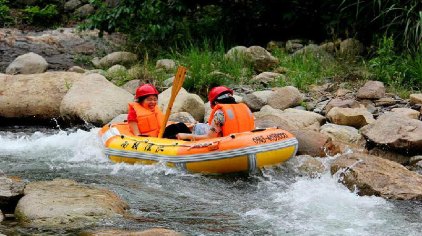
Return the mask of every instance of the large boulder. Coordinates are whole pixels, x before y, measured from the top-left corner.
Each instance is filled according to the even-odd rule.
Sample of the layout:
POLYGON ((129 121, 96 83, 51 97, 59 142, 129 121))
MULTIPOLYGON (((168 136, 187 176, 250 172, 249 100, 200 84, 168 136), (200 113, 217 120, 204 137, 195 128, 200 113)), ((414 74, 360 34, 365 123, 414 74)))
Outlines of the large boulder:
POLYGON ((400 164, 375 156, 358 153, 354 153, 341 156, 332 163, 331 168, 331 173, 339 175, 341 181, 352 191, 357 191, 359 195, 372 195, 379 196, 390 199, 407 200, 422 200, 422 176, 418 174, 408 170, 400 164))
POLYGON ((123 215, 128 206, 114 193, 108 190, 80 184, 72 180, 60 179, 56 179, 52 181, 42 181, 29 183, 24 190, 24 197, 20 199, 15 211, 15 215, 20 223, 34 227, 61 228, 65 226, 68 228, 76 227, 80 227, 93 224, 98 221, 113 217, 118 217, 123 215))
POLYGON ((60 116, 60 103, 67 92, 72 86, 73 82, 81 77, 81 74, 72 72, 48 72, 40 74, 20 75, 0 75, 0 117, 15 118, 32 117, 44 119, 48 119, 60 116))
POLYGON ((81 120, 98 125, 104 125, 120 114, 127 112, 128 103, 133 101, 133 95, 123 89, 118 87, 110 82, 104 77, 98 74, 88 74, 73 83, 68 92, 64 97, 61 103, 60 108, 61 116, 71 120, 81 120))
MULTIPOLYGON (((182 87, 178 93, 175 99, 174 103, 172 107, 171 113, 186 112, 190 113, 197 121, 201 121, 204 119, 205 109, 203 100, 197 95, 189 93, 182 87)), ((158 99, 158 104, 163 113, 167 111, 166 110, 170 100, 172 87, 171 87, 159 94, 158 99)))
POLYGON ((364 127, 360 130, 363 135, 369 140, 375 143, 383 146, 387 146, 391 148, 401 150, 407 153, 409 152, 413 153, 422 154, 422 121, 409 118, 403 115, 390 112, 385 114, 381 116, 374 122, 364 127))
POLYGON ((17 57, 6 69, 6 74, 31 74, 42 73, 46 71, 48 66, 48 64, 46 60, 41 56, 35 53, 31 52, 30 52, 17 57))

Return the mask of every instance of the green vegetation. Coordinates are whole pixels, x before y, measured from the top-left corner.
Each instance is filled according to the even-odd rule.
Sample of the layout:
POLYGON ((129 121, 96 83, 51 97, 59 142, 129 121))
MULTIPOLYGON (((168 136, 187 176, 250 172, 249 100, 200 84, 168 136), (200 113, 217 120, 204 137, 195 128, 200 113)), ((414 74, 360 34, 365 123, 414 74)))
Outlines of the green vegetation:
POLYGON ((11 17, 10 14, 10 9, 7 4, 8 4, 8 0, 0 0, 0 27, 4 26, 13 19, 11 17))
MULTIPOLYGON (((135 66, 126 71, 107 76, 120 85, 132 79, 152 80, 159 85, 174 73, 155 70, 155 59, 169 58, 190 68, 184 85, 187 90, 204 95, 210 87, 218 84, 260 86, 251 82, 251 78, 257 74, 248 60, 241 57, 237 60, 227 60, 224 56, 227 50, 237 45, 264 45, 271 40, 284 41, 297 38, 318 42, 329 40, 334 41, 352 37, 359 40, 372 51, 360 58, 333 61, 323 59, 312 53, 293 56, 280 49, 276 49, 270 52, 280 60, 279 69, 284 67, 283 74, 269 85, 278 86, 292 85, 306 91, 311 84, 318 84, 331 80, 342 80, 358 71, 368 71, 369 75, 358 76, 361 80, 371 79, 383 81, 390 89, 404 95, 410 91, 420 89, 422 84, 422 2, 418 0, 393 0, 389 1, 371 0, 364 1, 354 0, 319 0, 315 1, 295 0, 282 1, 274 0, 261 1, 257 0, 197 1, 169 0, 130 0, 110 1, 112 5, 102 0, 89 0, 90 4, 95 7, 96 12, 79 25, 83 29, 99 29, 101 33, 121 32, 128 35, 127 50, 142 55, 150 55, 152 59, 135 66)), ((72 14, 64 12, 64 2, 55 0, 35 1, 30 5, 23 5, 17 1, 0 0, 0 26, 15 26, 12 24, 23 24, 23 28, 33 26, 44 28, 66 24, 65 19, 73 21, 72 14)), ((89 56, 76 56, 76 62, 82 66, 92 67, 89 56)))
POLYGON ((24 21, 30 24, 39 25, 49 25, 57 20, 59 13, 56 6, 57 5, 49 4, 44 7, 45 8, 41 8, 38 6, 28 6, 23 10, 24 16, 24 21))
POLYGON ((224 56, 226 51, 221 40, 220 40, 213 44, 210 40, 206 40, 199 45, 192 44, 186 45, 184 47, 177 50, 173 50, 170 57, 181 64, 189 67, 188 77, 185 79, 184 88, 190 91, 195 91, 201 94, 206 94, 209 88, 221 84, 231 85, 234 84, 242 84, 252 76, 252 68, 246 60, 240 57, 238 60, 234 61, 225 59, 224 56))

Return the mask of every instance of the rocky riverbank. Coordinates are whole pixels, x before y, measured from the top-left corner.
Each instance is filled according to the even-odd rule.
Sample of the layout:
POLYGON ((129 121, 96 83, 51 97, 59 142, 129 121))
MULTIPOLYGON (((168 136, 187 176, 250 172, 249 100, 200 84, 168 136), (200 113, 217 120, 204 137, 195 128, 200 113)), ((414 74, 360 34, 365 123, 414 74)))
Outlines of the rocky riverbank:
MULTIPOLYGON (((268 50, 258 46, 246 47, 240 46, 227 51, 227 60, 235 60, 235 55, 242 53, 250 59, 258 74, 249 80, 266 85, 267 89, 257 91, 244 86, 234 86, 236 101, 245 103, 254 112, 257 126, 261 128, 277 126, 294 133, 299 142, 298 159, 303 167, 303 174, 316 177, 326 169, 316 157, 338 156, 330 167, 332 175, 337 176, 350 190, 362 195, 373 195, 391 199, 422 201, 422 123, 421 118, 422 94, 413 94, 407 99, 403 99, 394 94, 386 93, 384 83, 377 81, 367 81, 353 88, 349 88, 340 83, 331 82, 310 88, 307 94, 294 87, 268 87, 269 82, 282 74, 269 69, 279 62, 268 50)), ((129 52, 116 51, 92 62, 105 71, 76 67, 72 64, 64 64, 59 67, 51 66, 51 59, 29 50, 10 61, 5 56, 0 61, 4 64, 6 74, 0 74, 0 118, 9 120, 28 119, 35 122, 59 118, 66 122, 85 122, 100 126, 112 121, 115 117, 125 117, 128 102, 132 101, 136 86, 142 81, 136 80, 119 87, 102 75, 115 66, 136 63, 137 57, 129 52)), ((38 226, 45 224, 76 225, 109 217, 119 217, 126 214, 126 204, 111 192, 81 185, 71 180, 55 180, 43 182, 27 183, 17 178, 0 176, 0 209, 8 215, 13 212, 20 223, 38 226)), ((209 104, 199 96, 182 89, 177 97, 173 107, 171 119, 177 121, 207 120, 210 112, 209 104)), ((173 70, 177 64, 174 60, 164 59, 157 61, 157 70, 173 70)), ((159 94, 159 105, 162 110, 166 109, 171 88, 166 88, 159 94)), ((313 48, 314 52, 329 56, 326 44, 299 49, 306 50, 313 48)), ((5 38, 0 38, 1 48, 4 55, 5 38)), ((75 45, 63 48, 70 51, 75 45)), ((171 86, 171 77, 166 83, 171 86)), ((0 221, 4 215, 0 212, 0 221)))

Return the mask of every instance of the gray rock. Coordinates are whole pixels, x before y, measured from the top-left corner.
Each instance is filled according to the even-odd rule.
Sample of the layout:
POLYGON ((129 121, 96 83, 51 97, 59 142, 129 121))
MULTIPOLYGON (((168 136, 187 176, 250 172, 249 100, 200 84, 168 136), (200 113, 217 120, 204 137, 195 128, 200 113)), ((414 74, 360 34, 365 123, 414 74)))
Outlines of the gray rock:
POLYGON ((391 113, 387 113, 382 115, 374 122, 364 127, 360 130, 363 135, 369 140, 377 144, 381 145, 385 145, 389 147, 401 150, 405 152, 414 152, 417 154, 422 154, 422 121, 408 118, 408 117, 402 115, 391 113))
POLYGON ((60 105, 60 113, 62 117, 72 120, 81 120, 98 125, 104 125, 120 114, 127 112, 127 107, 128 103, 133 101, 133 96, 125 90, 116 86, 110 82, 104 77, 98 74, 91 74, 83 77, 75 82, 64 97, 60 105))
POLYGON ((48 64, 46 60, 41 56, 35 53, 31 52, 30 52, 17 57, 6 69, 6 74, 31 74, 42 73, 46 71, 48 66, 48 64))
POLYGON ((71 87, 73 83, 81 77, 81 74, 72 72, 48 72, 41 74, 19 75, 0 75, 0 98, 0 116, 11 118, 20 118, 29 117, 47 119, 56 118, 60 116, 60 104, 63 98, 71 87))
POLYGON ((24 193, 24 197, 20 199, 15 211, 15 215, 18 221, 29 226, 35 227, 52 228, 80 228, 85 226, 94 224, 100 220, 104 220, 113 217, 121 217, 127 208, 127 204, 111 191, 90 186, 79 184, 72 180, 56 179, 52 181, 42 181, 29 183, 25 189, 24 193))

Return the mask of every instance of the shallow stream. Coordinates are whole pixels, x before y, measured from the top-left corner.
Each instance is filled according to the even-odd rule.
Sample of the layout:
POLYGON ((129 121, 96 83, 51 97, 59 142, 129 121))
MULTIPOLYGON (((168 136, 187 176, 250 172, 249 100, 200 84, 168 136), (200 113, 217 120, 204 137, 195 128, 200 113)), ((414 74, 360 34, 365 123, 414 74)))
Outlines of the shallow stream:
MULTIPOLYGON (((49 180, 56 178, 65 178, 110 189, 115 192, 129 204, 132 217, 104 221, 88 229, 102 229, 107 228, 133 230, 142 230, 155 227, 163 227, 190 235, 422 235, 422 204, 417 202, 403 201, 391 201, 376 197, 362 197, 350 191, 327 172, 319 178, 311 178, 299 175, 291 161, 281 166, 264 170, 260 173, 252 175, 220 176, 207 176, 187 173, 161 165, 148 166, 111 163, 103 154, 100 143, 97 137, 98 127, 87 130, 78 129, 60 130, 48 128, 2 127, 0 131, 0 170, 9 176, 18 176, 28 181, 49 180)), ((86 229, 53 231, 46 229, 21 228, 10 218, 0 224, 0 233, 8 235, 74 235, 86 229)), ((328 163, 335 157, 323 159, 328 163)))

